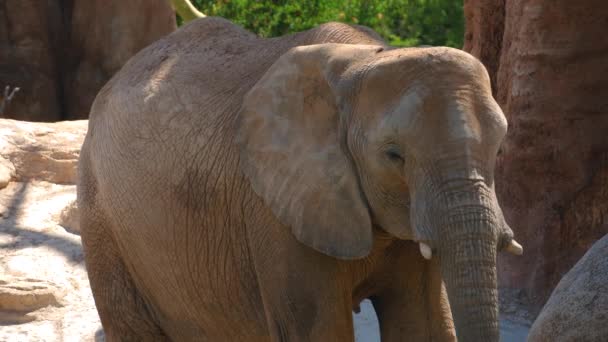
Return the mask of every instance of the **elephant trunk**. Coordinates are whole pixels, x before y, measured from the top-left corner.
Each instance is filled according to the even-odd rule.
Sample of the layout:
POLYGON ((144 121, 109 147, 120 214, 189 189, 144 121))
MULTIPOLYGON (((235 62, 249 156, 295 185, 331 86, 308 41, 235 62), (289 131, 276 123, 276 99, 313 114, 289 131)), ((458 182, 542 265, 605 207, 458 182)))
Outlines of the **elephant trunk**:
POLYGON ((498 318, 498 302, 496 282, 495 245, 486 238, 473 238, 463 236, 452 242, 451 246, 440 252, 442 277, 445 283, 459 341, 499 341, 498 318))
POLYGON ((504 223, 492 189, 487 186, 483 180, 475 179, 447 182, 448 190, 444 189, 439 192, 439 201, 431 211, 435 214, 430 221, 437 234, 435 243, 440 261, 441 274, 445 284, 459 341, 499 341, 497 280, 496 271, 496 258, 497 242, 501 233, 501 228, 504 223))

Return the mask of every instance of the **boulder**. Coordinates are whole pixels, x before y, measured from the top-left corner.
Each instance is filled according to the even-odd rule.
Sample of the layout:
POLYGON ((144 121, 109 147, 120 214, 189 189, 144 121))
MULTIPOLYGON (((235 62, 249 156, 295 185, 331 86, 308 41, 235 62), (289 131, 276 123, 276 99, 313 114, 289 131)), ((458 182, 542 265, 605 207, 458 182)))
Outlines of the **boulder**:
POLYGON ((26 323, 34 320, 38 317, 29 314, 29 312, 51 305, 60 306, 57 296, 62 294, 54 284, 42 280, 29 278, 13 277, 0 278, 0 321, 4 324, 26 323))
POLYGON ((75 200, 70 203, 61 211, 57 220, 58 224, 63 227, 67 231, 76 234, 80 235, 80 217, 78 209, 77 201, 75 200))
POLYGON ((0 119, 0 178, 4 177, 4 184, 0 190, 0 341, 92 341, 102 336, 99 320, 89 286, 79 235, 72 233, 77 231, 76 185, 77 163, 80 149, 87 129, 87 121, 75 121, 52 123, 37 123, 0 119), (63 227, 59 223, 69 226, 69 231, 63 227), (2 176, 3 167, 8 171, 2 176))
POLYGON ((571 341, 604 342, 608 337, 608 286, 608 234, 594 245, 574 267, 562 278, 531 328, 528 340, 530 342, 562 342, 571 341))
POLYGON ((32 121, 55 121, 87 118, 90 107, 97 93, 109 78, 132 56, 150 43, 175 30, 176 26, 175 14, 167 0, 52 0, 48 1, 26 0, 5 0, 0 8, 0 91, 0 103, 5 85, 21 88, 0 116, 1 117, 32 121))
POLYGON ((5 158, 0 156, 0 189, 1 189, 7 186, 10 181, 15 175, 15 170, 14 166, 10 160, 5 159, 5 158))
POLYGON ((81 146, 87 129, 88 121, 84 120, 76 121, 67 121, 48 124, 27 122, 4 119, 0 119, 0 187, 8 182, 2 180, 7 178, 17 182, 24 182, 32 180, 37 180, 60 184, 76 184, 77 178, 77 164, 81 146))
POLYGON ((604 34, 608 15, 608 3, 602 0, 587 0, 580 2, 557 2, 549 0, 466 0, 467 31, 465 49, 480 58, 489 70, 496 86, 495 94, 509 121, 509 130, 498 158, 495 176, 497 195, 517 239, 524 247, 524 255, 520 257, 501 255, 498 262, 499 285, 504 288, 523 288, 537 308, 541 306, 564 273, 601 237, 608 232, 608 101, 605 95, 608 85, 608 36, 604 34), (504 20, 498 19, 504 12, 504 20))

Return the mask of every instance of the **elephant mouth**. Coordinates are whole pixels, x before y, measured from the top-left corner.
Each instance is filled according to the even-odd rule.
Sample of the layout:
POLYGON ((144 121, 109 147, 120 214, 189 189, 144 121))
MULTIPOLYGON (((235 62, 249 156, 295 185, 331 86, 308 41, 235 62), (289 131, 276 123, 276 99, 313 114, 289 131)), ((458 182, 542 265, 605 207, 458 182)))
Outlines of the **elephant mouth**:
POLYGON ((398 239, 386 229, 383 226, 376 222, 372 222, 373 234, 375 239, 386 240, 393 240, 398 239))

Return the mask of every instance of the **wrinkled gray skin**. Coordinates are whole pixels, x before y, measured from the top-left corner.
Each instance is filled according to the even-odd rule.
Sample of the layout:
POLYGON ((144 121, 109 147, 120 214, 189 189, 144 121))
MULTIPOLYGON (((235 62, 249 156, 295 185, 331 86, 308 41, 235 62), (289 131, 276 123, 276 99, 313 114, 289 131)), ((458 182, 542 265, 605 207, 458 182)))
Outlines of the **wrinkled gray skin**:
POLYGON ((273 39, 261 39, 222 19, 210 17, 194 21, 137 54, 99 93, 90 115, 89 129, 81 154, 78 199, 82 212, 82 238, 93 295, 108 340, 297 341, 344 341, 353 340, 352 311, 363 298, 371 298, 379 317, 383 341, 454 340, 455 330, 461 341, 498 341, 496 273, 496 252, 510 243, 512 236, 495 198, 493 172, 496 154, 508 124, 491 95, 489 79, 483 66, 472 56, 451 48, 392 49, 368 29, 332 23, 299 34, 273 39), (417 242, 424 242, 434 250, 430 262, 421 257, 417 242))

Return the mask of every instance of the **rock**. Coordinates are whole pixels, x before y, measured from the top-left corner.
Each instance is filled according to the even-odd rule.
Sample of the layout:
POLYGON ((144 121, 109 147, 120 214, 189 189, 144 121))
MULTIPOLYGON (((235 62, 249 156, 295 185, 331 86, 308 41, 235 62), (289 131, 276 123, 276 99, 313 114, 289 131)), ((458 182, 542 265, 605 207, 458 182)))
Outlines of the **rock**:
POLYGON ((71 233, 58 224, 62 218, 70 230, 75 230, 78 214, 75 204, 76 194, 76 174, 79 151, 87 129, 87 121, 76 121, 52 123, 37 123, 0 119, 0 165, 9 165, 10 182, 0 190, 0 341, 92 341, 101 336, 99 320, 89 286, 79 236, 71 233))
POLYGON ((80 234, 80 218, 78 210, 77 201, 74 200, 64 208, 61 212, 59 216, 58 224, 65 228, 69 232, 75 234, 80 234))
POLYGON ((0 189, 2 189, 8 185, 8 184, 14 176, 15 174, 15 169, 13 164, 8 160, 0 156, 0 189))
POLYGON ((602 0, 586 0, 582 6, 579 2, 557 2, 550 0, 467 0, 467 35, 465 48, 481 59, 495 77, 497 99, 509 120, 509 131, 499 156, 495 175, 497 195, 517 239, 524 247, 524 255, 520 257, 501 255, 498 264, 499 286, 509 288, 523 288, 538 309, 542 305, 563 274, 601 237, 608 232, 608 100, 605 94, 608 86, 608 38, 605 34, 608 3, 602 0), (505 16, 504 21, 490 19, 502 11, 505 16), (501 24, 504 35, 500 38, 501 24), (500 53, 496 53, 498 43, 500 53))
POLYGON ((601 342, 606 341, 608 334, 608 286, 608 234, 594 245, 574 267, 562 278, 531 328, 528 341, 533 342, 557 342, 574 341, 601 342))
POLYGON ((2 167, 7 167, 7 172, 14 181, 21 182, 31 180, 42 180, 54 183, 65 184, 76 184, 77 178, 77 164, 81 146, 87 129, 88 122, 84 120, 53 123, 34 123, 3 119, 0 119, 0 159, 0 186, 2 178, 2 167))
POLYGON ((105 82, 132 56, 150 43, 176 29, 175 14, 167 0, 132 0, 128 1, 114 0, 52 0, 48 1, 26 0, 4 0, 0 9, 0 102, 5 85, 21 88, 1 117, 33 121, 52 121, 87 118, 90 107, 95 96, 105 82))
POLYGON ((51 305, 60 306, 57 298, 62 296, 56 286, 49 282, 41 280, 28 278, 9 277, 5 278, 0 278, 0 322, 12 324, 29 322, 37 318, 34 316, 28 315, 28 313, 43 307, 51 305))

